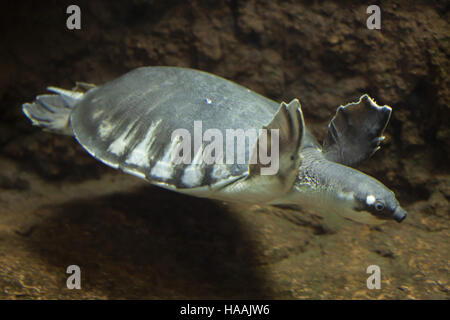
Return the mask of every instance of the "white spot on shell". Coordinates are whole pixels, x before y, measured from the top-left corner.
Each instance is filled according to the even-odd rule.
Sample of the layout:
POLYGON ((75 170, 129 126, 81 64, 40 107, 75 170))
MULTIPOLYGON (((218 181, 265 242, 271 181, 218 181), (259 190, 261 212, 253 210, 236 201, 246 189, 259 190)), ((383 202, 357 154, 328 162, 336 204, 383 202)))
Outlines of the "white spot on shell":
POLYGON ((203 177, 203 172, 200 165, 202 163, 203 157, 203 149, 204 148, 200 147, 196 154, 192 163, 187 167, 185 169, 182 179, 182 183, 189 186, 194 186, 199 185, 203 177))
POLYGON ((132 124, 129 124, 125 131, 121 134, 119 138, 118 138, 108 147, 108 151, 118 156, 122 155, 126 149, 126 146, 127 148, 129 142, 133 135, 130 134, 130 132, 134 124, 135 123, 130 123, 132 124))
POLYGON ((368 195, 366 199, 366 204, 369 205, 373 205, 371 204, 375 203, 376 199, 375 196, 371 195, 368 195))
POLYGON ((115 126, 108 121, 107 120, 103 120, 100 125, 99 128, 98 132, 100 136, 102 139, 106 139, 111 133, 115 126))
POLYGON ((173 156, 174 151, 178 150, 177 146, 180 142, 181 139, 173 139, 170 144, 166 149, 162 159, 157 162, 151 171, 151 175, 157 177, 164 179, 168 179, 172 176, 175 166, 172 161, 174 157, 173 156))
POLYGON ((168 163, 163 160, 159 160, 161 161, 157 161, 157 162, 153 168, 152 167, 151 174, 152 176, 164 179, 168 179, 171 177, 173 170, 173 166, 169 163, 168 163))
POLYGON ((212 100, 208 98, 206 98, 206 102, 207 104, 211 104, 212 102, 212 100))
POLYGON ((145 137, 131 152, 129 156, 124 163, 135 165, 142 167, 149 167, 150 165, 149 157, 151 148, 156 138, 155 132, 161 122, 161 119, 151 124, 150 128, 149 128, 145 137))

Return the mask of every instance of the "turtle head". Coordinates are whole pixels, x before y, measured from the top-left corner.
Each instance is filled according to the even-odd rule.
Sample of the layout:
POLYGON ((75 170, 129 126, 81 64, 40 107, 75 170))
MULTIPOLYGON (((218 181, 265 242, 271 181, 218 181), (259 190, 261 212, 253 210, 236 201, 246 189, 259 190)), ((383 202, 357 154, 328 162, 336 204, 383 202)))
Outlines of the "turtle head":
POLYGON ((406 218, 407 213, 400 205, 396 198, 394 193, 380 182, 372 177, 366 176, 364 181, 360 182, 354 193, 355 205, 354 210, 363 214, 369 214, 373 217, 379 220, 390 220, 392 219, 398 222, 402 221, 406 218))
POLYGON ((333 207, 329 206, 329 210, 335 211, 340 216, 356 221, 369 224, 378 224, 388 220, 393 220, 400 222, 406 218, 407 213, 400 205, 393 192, 382 183, 376 179, 360 171, 339 164, 333 163, 328 166, 326 175, 332 179, 327 179, 328 185, 331 185, 331 194, 336 196, 333 207))

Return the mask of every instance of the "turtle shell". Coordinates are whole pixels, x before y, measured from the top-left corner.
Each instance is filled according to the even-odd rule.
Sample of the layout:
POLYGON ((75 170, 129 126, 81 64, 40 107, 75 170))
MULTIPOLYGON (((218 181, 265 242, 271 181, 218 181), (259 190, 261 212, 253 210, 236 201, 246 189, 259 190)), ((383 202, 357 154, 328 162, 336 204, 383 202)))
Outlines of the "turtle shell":
MULTIPOLYGON (((174 164, 170 155, 174 152, 174 141, 170 138, 175 129, 187 129, 194 140, 194 121, 201 121, 202 133, 209 129, 219 129, 223 136, 223 152, 226 153, 226 129, 259 129, 269 124, 278 108, 279 104, 232 82, 211 74, 191 69, 172 67, 143 67, 134 70, 112 81, 88 91, 72 112, 70 121, 75 138, 94 157, 111 166, 146 179, 155 184, 177 189, 213 186, 224 181, 235 180, 248 174, 248 162, 253 148, 246 138, 245 163, 233 161, 233 164, 205 163, 174 164)), ((198 157, 200 153, 196 151, 192 142, 191 157, 198 157)), ((211 141, 203 141, 202 146, 208 145, 211 141)), ((240 150, 234 149, 236 158, 240 150)))

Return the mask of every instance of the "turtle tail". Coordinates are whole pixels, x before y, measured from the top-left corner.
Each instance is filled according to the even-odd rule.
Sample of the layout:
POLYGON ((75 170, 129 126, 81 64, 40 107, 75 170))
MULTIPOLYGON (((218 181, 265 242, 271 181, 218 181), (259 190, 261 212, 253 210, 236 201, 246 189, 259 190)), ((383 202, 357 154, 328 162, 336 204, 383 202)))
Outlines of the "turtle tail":
POLYGON ((84 92, 75 89, 71 91, 54 87, 48 87, 47 90, 57 94, 48 94, 38 95, 32 103, 24 103, 22 106, 22 111, 31 121, 33 125, 38 126, 44 129, 55 133, 73 136, 69 120, 70 113, 75 105, 83 98, 84 92))

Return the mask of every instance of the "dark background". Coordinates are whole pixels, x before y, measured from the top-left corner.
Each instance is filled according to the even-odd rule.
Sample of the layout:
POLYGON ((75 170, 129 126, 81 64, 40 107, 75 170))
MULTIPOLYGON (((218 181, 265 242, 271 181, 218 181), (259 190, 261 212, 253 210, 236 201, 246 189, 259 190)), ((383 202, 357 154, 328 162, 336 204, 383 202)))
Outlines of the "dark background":
POLYGON ((449 1, 381 1, 381 30, 367 30, 366 25, 368 3, 363 1, 167 1, 134 0, 124 1, 2 1, 0 8, 0 298, 329 298, 426 298, 448 299, 449 153, 449 1), (393 112, 383 148, 361 168, 383 182, 394 191, 409 215, 403 224, 390 223, 377 227, 354 224, 337 231, 309 215, 263 207, 239 208, 180 195, 149 186, 134 178, 103 166, 88 155, 69 137, 51 135, 31 126, 21 112, 21 104, 44 92, 49 85, 72 89, 76 80, 100 84, 143 65, 168 65, 198 68, 227 78, 278 101, 299 98, 309 127, 320 140, 325 136, 327 124, 338 106, 355 100, 363 93, 369 93, 378 103, 392 106, 393 112), (65 287, 65 268, 71 264, 79 264, 83 273, 82 290, 72 292, 65 287), (383 290, 366 289, 366 267, 373 263, 382 267, 383 290), (81 7, 81 30, 68 30, 66 9, 72 3, 81 7))

